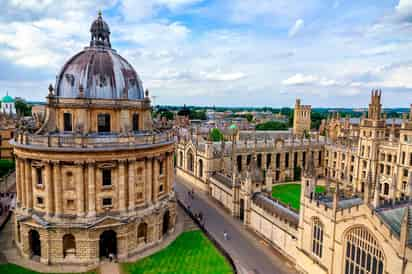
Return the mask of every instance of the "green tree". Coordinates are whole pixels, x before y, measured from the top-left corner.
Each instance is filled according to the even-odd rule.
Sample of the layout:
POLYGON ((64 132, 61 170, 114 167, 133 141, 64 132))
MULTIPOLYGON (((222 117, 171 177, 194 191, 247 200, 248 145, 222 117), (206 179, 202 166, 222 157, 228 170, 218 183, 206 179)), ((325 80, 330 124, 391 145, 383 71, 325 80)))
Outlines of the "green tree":
POLYGON ((16 99, 15 104, 16 111, 18 115, 23 116, 31 116, 31 106, 28 104, 22 99, 16 99))
POLYGON ((171 111, 167 110, 163 111, 161 111, 160 114, 161 117, 166 117, 167 120, 172 120, 174 119, 174 115, 171 111))
POLYGON ((210 140, 212 140, 214 142, 222 141, 224 137, 222 132, 217 128, 213 128, 210 132, 209 134, 210 140))
POLYGON ((249 121, 247 122, 251 122, 253 119, 253 115, 249 113, 248 113, 244 115, 243 114, 244 118, 245 118, 249 121))
POLYGON ((284 123, 277 121, 268 121, 268 122, 256 125, 256 130, 264 131, 265 130, 286 130, 288 129, 288 125, 285 123, 284 123))
POLYGON ((190 110, 189 117, 189 119, 194 120, 192 119, 199 120, 205 120, 207 119, 206 112, 205 110, 190 110))

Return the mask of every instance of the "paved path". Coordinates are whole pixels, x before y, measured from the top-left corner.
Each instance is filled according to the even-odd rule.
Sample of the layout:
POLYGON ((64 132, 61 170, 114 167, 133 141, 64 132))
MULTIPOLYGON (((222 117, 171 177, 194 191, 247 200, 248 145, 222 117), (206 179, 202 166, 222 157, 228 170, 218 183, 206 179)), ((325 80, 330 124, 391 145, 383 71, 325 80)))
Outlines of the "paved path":
POLYGON ((107 263, 102 263, 100 267, 99 272, 101 274, 121 274, 120 265, 117 263, 109 262, 105 262, 107 263))
POLYGON ((178 198, 186 204, 190 201, 191 210, 195 213, 201 211, 204 217, 206 227, 233 258, 236 264, 240 266, 240 273, 267 274, 285 274, 296 273, 293 267, 289 265, 284 257, 269 246, 243 226, 240 221, 236 220, 210 200, 208 196, 200 191, 195 189, 195 199, 191 200, 188 196, 189 184, 179 177, 176 177, 175 189, 178 198), (224 240, 223 233, 224 229, 229 234, 229 240, 224 240))

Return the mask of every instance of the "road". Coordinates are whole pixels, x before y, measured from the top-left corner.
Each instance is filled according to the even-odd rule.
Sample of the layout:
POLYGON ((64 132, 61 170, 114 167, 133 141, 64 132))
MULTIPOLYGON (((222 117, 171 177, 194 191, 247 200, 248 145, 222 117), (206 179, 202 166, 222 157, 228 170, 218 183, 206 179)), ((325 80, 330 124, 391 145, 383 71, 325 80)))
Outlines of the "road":
POLYGON ((178 198, 186 204, 189 203, 191 208, 194 213, 201 211, 204 217, 206 229, 213 235, 232 257, 237 265, 240 265, 242 270, 241 273, 266 274, 287 274, 296 273, 293 267, 288 264, 285 258, 244 227, 239 220, 233 218, 228 213, 218 206, 205 194, 200 191, 195 189, 195 197, 193 200, 188 197, 189 184, 181 178, 176 177, 175 184, 175 191, 178 198), (229 240, 225 240, 223 236, 225 230, 229 236, 229 240))

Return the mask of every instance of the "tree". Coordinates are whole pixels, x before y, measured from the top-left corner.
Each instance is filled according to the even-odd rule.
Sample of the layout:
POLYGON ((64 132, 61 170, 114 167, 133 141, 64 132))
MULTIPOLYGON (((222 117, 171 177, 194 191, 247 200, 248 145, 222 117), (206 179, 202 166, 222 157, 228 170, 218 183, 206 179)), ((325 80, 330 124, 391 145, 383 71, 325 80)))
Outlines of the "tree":
POLYGON ((194 120, 194 119, 197 120, 205 120, 207 119, 206 112, 207 111, 201 110, 190 110, 189 117, 189 119, 194 120))
POLYGON ((16 99, 15 104, 16 111, 19 116, 31 116, 31 106, 26 103, 23 99, 16 99))
POLYGON ((213 128, 210 132, 209 135, 210 139, 214 142, 222 141, 224 137, 222 132, 217 128, 213 128))
POLYGON ((247 122, 251 122, 253 119, 253 115, 249 113, 245 114, 244 117, 249 121, 247 122))
POLYGON ((167 110, 162 111, 160 113, 160 117, 166 117, 167 120, 173 120, 174 116, 174 115, 171 111, 167 110))
POLYGON ((268 121, 268 122, 256 125, 256 130, 262 130, 260 131, 269 130, 286 130, 288 129, 288 125, 285 123, 284 123, 277 121, 268 121))

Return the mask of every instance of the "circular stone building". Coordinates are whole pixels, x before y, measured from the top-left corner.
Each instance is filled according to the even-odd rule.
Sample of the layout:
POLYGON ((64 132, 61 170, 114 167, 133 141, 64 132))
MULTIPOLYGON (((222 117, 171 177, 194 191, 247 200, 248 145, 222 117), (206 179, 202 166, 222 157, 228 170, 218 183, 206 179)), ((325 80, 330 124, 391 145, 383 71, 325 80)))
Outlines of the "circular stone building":
POLYGON ((13 141, 16 165, 17 206, 15 210, 15 241, 24 257, 36 259, 44 263, 94 263, 112 254, 122 259, 158 243, 175 227, 176 204, 172 187, 174 146, 172 134, 152 129, 151 107, 147 92, 143 91, 142 83, 132 66, 111 47, 109 27, 100 14, 91 27, 91 44, 69 60, 58 75, 55 89, 50 85, 44 123, 35 133, 19 131, 13 141))

